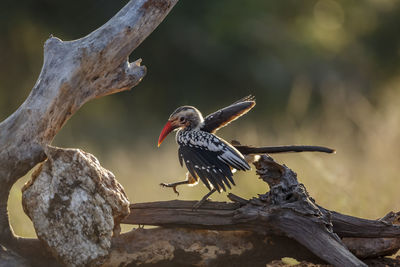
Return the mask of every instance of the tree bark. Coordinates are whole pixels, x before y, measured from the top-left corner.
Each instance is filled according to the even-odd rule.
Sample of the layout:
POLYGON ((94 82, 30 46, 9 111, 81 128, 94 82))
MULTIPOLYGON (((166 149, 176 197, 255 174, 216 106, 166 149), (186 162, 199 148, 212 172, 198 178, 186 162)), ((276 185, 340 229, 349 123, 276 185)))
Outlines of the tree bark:
POLYGON ((141 59, 129 64, 127 59, 131 52, 158 26, 178 0, 132 0, 126 6, 104 25, 90 34, 80 39, 72 41, 63 41, 55 37, 50 37, 44 44, 44 63, 38 79, 30 94, 23 104, 9 117, 0 124, 0 242, 16 248, 20 245, 20 239, 14 236, 8 220, 7 207, 8 195, 13 184, 37 164, 45 160, 45 149, 68 119, 85 103, 89 100, 129 89, 138 84, 146 73, 146 68, 140 65, 141 59))
MULTIPOLYGON (((207 202, 202 206, 196 210, 191 210, 196 201, 184 201, 174 200, 172 201, 167 201, 131 204, 131 211, 129 216, 122 222, 126 224, 150 225, 168 228, 185 228, 209 230, 228 231, 251 231, 263 235, 268 235, 273 237, 284 233, 273 230, 274 224, 270 226, 266 226, 262 217, 256 217, 254 222, 250 224, 245 224, 238 222, 235 218, 239 213, 239 209, 244 205, 248 205, 250 201, 245 200, 245 203, 207 202)), ((336 212, 332 212, 331 220, 333 225, 334 232, 338 235, 353 254, 360 258, 367 258, 392 255, 396 253, 400 248, 400 225, 396 225, 400 213, 398 213, 388 221, 363 219, 341 214, 336 212)), ((231 199, 237 199, 237 196, 229 195, 231 199)), ((396 213, 388 213, 393 215, 396 213)))
MULTIPOLYGON (((122 265, 137 266, 143 265, 148 266, 243 266, 265 267, 268 263, 287 257, 294 258, 299 261, 305 261, 311 264, 326 264, 304 246, 291 238, 283 236, 274 236, 240 230, 232 231, 228 230, 222 231, 201 230, 182 228, 166 228, 144 229, 140 228, 114 238, 109 258, 104 265, 109 266, 118 266, 122 265)), ((363 261, 370 266, 396 266, 400 263, 399 259, 377 259, 364 259, 363 261)), ((359 250, 365 246, 344 240, 351 251, 359 250)))
POLYGON ((0 267, 18 266, 23 267, 28 267, 29 265, 28 261, 26 260, 16 253, 8 249, 0 244, 0 267))
MULTIPOLYGON (((142 203, 130 204, 131 211, 129 216, 121 222, 127 224, 149 225, 167 227, 184 227, 200 229, 219 230, 251 230, 262 233, 269 233, 266 228, 256 229, 251 225, 242 224, 235 219, 239 213, 238 209, 253 202, 254 200, 243 200, 246 202, 205 202, 202 206, 195 210, 191 209, 198 201, 184 201, 178 200, 142 203)), ((383 221, 382 219, 387 217, 387 215, 378 220, 371 220, 359 218, 324 209, 326 212, 330 212, 334 232, 340 237, 379 238, 400 238, 400 225, 398 221, 400 217, 400 212, 390 212, 391 219, 383 221)), ((228 198, 236 200, 237 196, 229 193, 228 198)), ((257 218, 258 222, 262 224, 261 219, 257 218)))

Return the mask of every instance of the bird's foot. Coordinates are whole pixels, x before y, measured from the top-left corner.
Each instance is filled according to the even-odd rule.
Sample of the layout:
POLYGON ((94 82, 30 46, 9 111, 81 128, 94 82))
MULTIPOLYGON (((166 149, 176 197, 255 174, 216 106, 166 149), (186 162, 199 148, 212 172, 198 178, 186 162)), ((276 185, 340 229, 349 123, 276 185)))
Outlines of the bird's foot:
POLYGON ((192 207, 192 211, 196 210, 204 204, 204 202, 208 201, 209 196, 211 196, 214 192, 218 191, 215 189, 213 189, 209 192, 199 201, 192 207))
POLYGON ((205 202, 211 200, 207 198, 205 199, 203 199, 194 204, 192 208, 192 211, 195 211, 202 206, 205 202))
POLYGON ((178 197, 179 195, 179 193, 176 188, 177 186, 176 184, 160 183, 160 186, 164 187, 168 187, 173 189, 173 190, 177 195, 178 197))

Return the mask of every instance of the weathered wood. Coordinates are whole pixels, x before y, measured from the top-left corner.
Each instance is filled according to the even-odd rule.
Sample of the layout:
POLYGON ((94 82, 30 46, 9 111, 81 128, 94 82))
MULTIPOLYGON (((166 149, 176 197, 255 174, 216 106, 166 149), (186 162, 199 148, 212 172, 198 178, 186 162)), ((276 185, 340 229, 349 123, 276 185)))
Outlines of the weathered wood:
MULTIPOLYGON (((130 204, 131 211, 129 216, 122 221, 127 224, 154 225, 168 227, 180 227, 185 225, 200 229, 215 229, 222 230, 226 227, 231 227, 230 230, 248 230, 246 227, 234 220, 235 210, 249 202, 241 198, 239 198, 247 203, 210 202, 212 201, 205 202, 202 206, 195 210, 191 209, 198 201, 189 201, 177 200, 130 204), (198 220, 199 216, 202 220, 198 220)), ((400 226, 397 222, 397 217, 393 217, 391 221, 382 222, 382 219, 376 220, 372 220, 364 219, 342 214, 330 210, 333 229, 336 234, 341 237, 376 238, 400 238, 400 226)), ((396 213, 388 213, 390 214, 400 214, 400 212, 396 213)), ((232 199, 238 197, 233 195, 232 199)))
MULTIPOLYGON (((135 203, 130 205, 131 212, 136 209, 141 210, 145 209, 147 210, 156 208, 157 209, 172 209, 170 210, 179 209, 188 209, 192 210, 193 206, 197 201, 170 200, 170 201, 149 202, 145 203, 135 203)), ((200 210, 234 210, 240 207, 240 203, 228 202, 213 202, 207 201, 197 209, 200 210)))
MULTIPOLYGON (((182 227, 201 229, 225 231, 233 230, 258 232, 260 234, 265 234, 276 235, 283 232, 276 231, 265 223, 260 216, 257 221, 250 224, 246 224, 240 223, 234 219, 236 213, 235 210, 242 206, 238 203, 214 202, 205 202, 203 206, 195 210, 191 209, 197 201, 185 201, 174 200, 170 201, 130 204, 131 214, 122 222, 127 224, 152 225, 166 227, 173 227, 177 228, 182 227), (254 224, 258 224, 257 228, 254 224)), ((400 226, 396 225, 396 221, 388 221, 384 223, 380 220, 368 220, 345 215, 333 211, 331 219, 333 226, 333 230, 339 237, 343 238, 343 242, 349 250, 360 258, 371 258, 371 257, 392 255, 400 249, 400 226)), ((249 202, 244 203, 241 197, 242 204, 246 204, 249 202)), ((236 195, 234 199, 239 199, 236 195)))
POLYGON ((16 248, 15 251, 18 251, 18 254, 29 262, 30 266, 49 266, 56 267, 63 265, 57 261, 47 249, 47 247, 39 240, 35 238, 26 238, 16 237, 12 244, 16 248))
POLYGON ((317 257, 293 240, 285 237, 274 237, 256 234, 246 231, 218 231, 196 230, 184 229, 180 228, 174 229, 157 228, 155 229, 138 229, 114 238, 110 257, 104 266, 124 266, 128 264, 131 266, 140 266, 145 263, 148 266, 220 266, 253 266, 255 267, 264 266, 271 261, 280 259, 284 257, 293 257, 300 260, 307 260, 313 262, 320 262, 317 257))
MULTIPOLYGON (((132 0, 111 19, 100 28, 83 38, 72 41, 63 41, 55 37, 49 37, 44 46, 44 63, 39 77, 30 94, 23 104, 10 116, 0 124, 0 242, 7 245, 16 250, 23 250, 24 240, 15 237, 10 226, 7 211, 8 195, 13 184, 37 164, 45 160, 45 149, 68 119, 84 104, 92 99, 130 89, 141 81, 146 72, 146 68, 140 65, 141 59, 129 64, 127 60, 129 55, 161 22, 178 0, 132 0)), ((31 250, 40 249, 31 246, 31 250)), ((38 250, 34 255, 40 255, 38 250)))
POLYGON ((196 210, 191 209, 193 202, 181 202, 177 201, 146 204, 131 205, 131 215, 123 222, 128 223, 148 224, 169 227, 189 227, 202 229, 225 230, 248 230, 262 234, 277 234, 284 235, 294 238, 321 258, 337 266, 363 266, 363 264, 351 254, 338 236, 373 237, 380 237, 368 240, 376 250, 373 254, 371 249, 366 249, 366 244, 349 239, 353 249, 359 257, 369 257, 369 255, 386 255, 394 252, 399 249, 397 238, 400 238, 400 227, 392 223, 398 219, 395 214, 385 216, 385 220, 374 221, 366 220, 331 212, 315 204, 313 199, 309 197, 305 187, 297 182, 296 174, 287 167, 274 162, 272 158, 266 156, 262 156, 255 164, 257 172, 263 180, 269 184, 271 190, 265 194, 247 201, 239 197, 230 195, 230 198, 238 201, 237 206, 225 203, 206 202, 204 206, 196 210), (382 237, 396 237, 396 239, 383 241, 382 237), (363 233, 358 236, 353 233, 363 233), (378 231, 384 234, 379 235, 378 231))
POLYGON ((395 213, 391 212, 388 214, 395 215, 389 219, 391 220, 369 220, 341 214, 337 212, 332 211, 332 220, 335 232, 340 233, 341 236, 346 237, 361 237, 368 238, 391 237, 396 237, 400 238, 400 224, 399 222, 400 212, 395 213))
MULTIPOLYGON (((318 257, 299 243, 289 237, 259 234, 248 231, 218 231, 194 230, 178 228, 170 229, 161 228, 149 229, 138 229, 116 237, 113 241, 111 255, 105 266, 117 266, 129 264, 134 266, 146 263, 150 266, 253 266, 264 266, 274 260, 279 260, 284 257, 291 257, 301 261, 305 261, 313 263, 322 263, 318 257)), ((356 239, 348 242, 344 239, 347 247, 361 257, 367 253, 368 245, 362 244, 363 239, 356 239)), ((372 261, 367 261, 368 266, 383 266, 384 258, 372 261)), ((379 251, 383 251, 382 247, 391 248, 389 242, 374 245, 379 251)), ((387 260, 388 266, 395 266, 400 263, 400 260, 387 260)))
POLYGON ((0 267, 8 267, 12 266, 27 267, 29 266, 29 262, 13 251, 10 250, 0 244, 0 267))
MULTIPOLYGON (((317 207, 305 188, 304 185, 298 183, 297 176, 293 171, 286 166, 278 164, 271 158, 266 155, 262 155, 258 161, 254 162, 257 172, 261 179, 268 183, 270 190, 265 194, 259 197, 258 202, 264 202, 265 204, 258 204, 261 208, 256 209, 258 212, 257 216, 262 216, 264 220, 270 224, 275 228, 280 230, 288 236, 293 238, 324 260, 336 266, 366 266, 359 260, 346 248, 337 235, 333 232, 330 213, 317 207)), ((241 217, 246 217, 247 220, 254 220, 254 215, 247 216, 241 213, 241 217)), ((249 205, 243 206, 249 209, 253 208, 251 201, 249 205)))
MULTIPOLYGON (((248 231, 217 231, 197 230, 178 228, 169 229, 165 228, 143 229, 139 228, 113 238, 110 253, 110 258, 106 261, 105 266, 124 266, 128 264, 134 266, 146 263, 150 266, 242 266, 266 266, 266 263, 286 257, 291 257, 301 261, 306 261, 312 263, 322 263, 319 258, 293 239, 282 236, 274 236, 255 233, 248 231)), ((26 258, 35 259, 32 266, 60 266, 54 259, 50 258, 43 247, 41 257, 37 255, 31 255, 31 249, 20 255, 26 258)), ((363 238, 354 247, 352 242, 348 242, 344 239, 345 244, 353 252, 357 253, 356 249, 363 249, 363 238)), ((24 239, 33 247, 41 247, 41 242, 36 239, 24 239)), ((367 262, 368 266, 382 266, 383 259, 367 262)), ((393 260, 389 266, 394 266, 400 262, 393 260)))
POLYGON ((396 254, 400 247, 400 238, 343 238, 343 241, 352 253, 359 258, 363 259, 366 258, 377 258, 385 256, 390 256, 396 254))

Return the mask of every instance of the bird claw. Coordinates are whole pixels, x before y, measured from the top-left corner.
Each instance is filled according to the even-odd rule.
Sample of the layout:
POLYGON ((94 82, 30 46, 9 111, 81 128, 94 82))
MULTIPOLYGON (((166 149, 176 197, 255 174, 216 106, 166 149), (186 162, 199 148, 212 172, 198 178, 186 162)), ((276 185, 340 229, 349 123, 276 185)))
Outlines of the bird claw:
POLYGON ((164 187, 168 187, 171 188, 171 186, 173 190, 177 195, 178 197, 179 195, 179 193, 176 188, 177 186, 178 185, 174 185, 166 183, 160 183, 160 186, 164 187))
POLYGON ((209 198, 213 193, 217 191, 215 188, 213 189, 204 196, 203 197, 203 198, 194 205, 193 204, 192 211, 198 210, 197 209, 202 206, 205 202, 210 200, 209 198))
POLYGON ((203 205, 206 201, 210 201, 210 199, 206 198, 208 199, 203 199, 194 204, 192 208, 192 211, 195 211, 203 205))

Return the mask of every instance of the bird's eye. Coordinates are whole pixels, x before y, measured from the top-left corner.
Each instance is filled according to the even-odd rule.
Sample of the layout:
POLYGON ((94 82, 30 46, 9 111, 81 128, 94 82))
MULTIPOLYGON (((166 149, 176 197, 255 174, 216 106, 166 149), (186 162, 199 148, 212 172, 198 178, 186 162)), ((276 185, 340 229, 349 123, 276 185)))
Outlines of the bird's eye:
POLYGON ((185 120, 186 119, 182 116, 179 118, 180 122, 184 122, 185 120))

